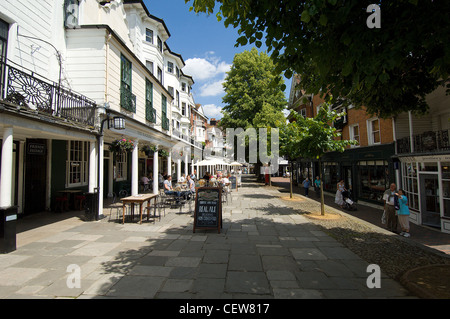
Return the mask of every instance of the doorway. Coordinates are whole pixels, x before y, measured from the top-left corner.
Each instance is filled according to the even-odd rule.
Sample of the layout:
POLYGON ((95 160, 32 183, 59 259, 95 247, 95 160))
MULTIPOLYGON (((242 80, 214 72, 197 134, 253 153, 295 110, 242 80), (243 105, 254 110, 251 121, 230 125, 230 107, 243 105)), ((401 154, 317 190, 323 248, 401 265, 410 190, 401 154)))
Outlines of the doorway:
POLYGON ((47 141, 42 139, 27 139, 25 155, 26 155, 25 174, 25 192, 24 213, 27 214, 41 212, 45 210, 46 206, 46 197, 47 159, 47 141))
POLYGON ((434 227, 441 228, 440 208, 439 187, 438 174, 420 174, 420 187, 422 222, 423 225, 434 227))

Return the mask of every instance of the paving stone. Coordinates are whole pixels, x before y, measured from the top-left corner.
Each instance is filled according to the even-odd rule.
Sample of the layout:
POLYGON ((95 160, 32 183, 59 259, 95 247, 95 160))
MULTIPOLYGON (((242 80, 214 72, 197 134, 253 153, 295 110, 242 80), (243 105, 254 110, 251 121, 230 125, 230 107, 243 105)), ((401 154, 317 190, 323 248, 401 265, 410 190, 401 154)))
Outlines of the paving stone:
POLYGON ((262 271, 262 267, 261 258, 259 255, 231 255, 228 267, 229 270, 246 271, 262 271))
POLYGON ((162 277, 138 276, 125 276, 112 286, 106 294, 108 296, 127 297, 140 298, 154 298, 166 279, 162 277))
POLYGON ((327 256, 322 253, 319 249, 313 248, 291 248, 291 250, 293 257, 297 260, 326 260, 327 256))
POLYGON ((231 293, 236 293, 259 294, 266 294, 270 293, 270 286, 267 280, 267 278, 264 272, 246 272, 230 271, 227 273, 226 284, 226 292, 231 293))

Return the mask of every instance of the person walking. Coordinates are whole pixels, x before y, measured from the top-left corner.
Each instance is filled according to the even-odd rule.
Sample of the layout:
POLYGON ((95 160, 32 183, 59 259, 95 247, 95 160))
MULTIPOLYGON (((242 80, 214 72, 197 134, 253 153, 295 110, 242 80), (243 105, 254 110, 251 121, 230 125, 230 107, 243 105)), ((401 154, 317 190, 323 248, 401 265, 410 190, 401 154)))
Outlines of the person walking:
POLYGON ((309 179, 307 176, 306 178, 303 182, 303 184, 302 182, 304 188, 305 196, 308 197, 308 193, 310 185, 311 184, 309 179))
POLYGON ((395 209, 396 183, 391 183, 390 188, 385 191, 383 195, 384 204, 384 208, 386 217, 386 226, 388 230, 397 233, 398 221, 398 220, 395 209))
POLYGON ((337 190, 335 196, 335 203, 339 205, 342 209, 344 207, 343 192, 346 191, 345 186, 344 180, 341 179, 337 185, 337 190))
POLYGON ((320 189, 321 181, 319 176, 316 176, 316 178, 314 182, 314 186, 317 199, 318 198, 319 198, 321 194, 320 195, 321 187, 320 189))
POLYGON ((408 205, 408 200, 404 193, 405 192, 401 189, 397 190, 399 191, 395 195, 398 197, 399 209, 397 212, 398 222, 402 231, 400 235, 408 238, 410 236, 409 217, 410 213, 408 205))

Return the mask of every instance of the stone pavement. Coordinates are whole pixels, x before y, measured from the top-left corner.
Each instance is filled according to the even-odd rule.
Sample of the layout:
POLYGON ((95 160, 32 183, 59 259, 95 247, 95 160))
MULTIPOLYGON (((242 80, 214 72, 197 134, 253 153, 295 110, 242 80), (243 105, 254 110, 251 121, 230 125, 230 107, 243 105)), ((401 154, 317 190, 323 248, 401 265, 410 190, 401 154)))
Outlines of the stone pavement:
POLYGON ((0 298, 125 298, 242 299, 271 298, 282 299, 305 298, 411 298, 410 293, 395 281, 381 274, 381 288, 367 288, 367 279, 372 273, 367 272, 368 264, 342 245, 326 234, 304 217, 297 214, 280 200, 278 192, 264 187, 250 175, 243 177, 243 187, 232 193, 232 198, 223 207, 223 227, 220 233, 213 230, 198 230, 193 234, 193 218, 191 214, 167 209, 161 220, 154 222, 120 224, 106 219, 95 222, 84 222, 75 216, 36 228, 30 228, 18 234, 18 249, 10 254, 0 255, 0 298))

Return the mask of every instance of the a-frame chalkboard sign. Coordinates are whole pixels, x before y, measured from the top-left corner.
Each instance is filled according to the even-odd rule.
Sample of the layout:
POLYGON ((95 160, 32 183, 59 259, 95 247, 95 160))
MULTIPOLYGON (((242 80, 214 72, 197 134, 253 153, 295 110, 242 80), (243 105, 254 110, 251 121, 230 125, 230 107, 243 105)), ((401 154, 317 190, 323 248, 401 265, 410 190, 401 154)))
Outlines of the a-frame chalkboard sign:
POLYGON ((200 187, 196 189, 196 195, 195 208, 194 221, 193 232, 195 233, 196 229, 217 229, 219 233, 222 226, 222 188, 218 187, 200 187))

